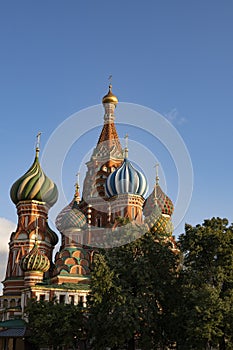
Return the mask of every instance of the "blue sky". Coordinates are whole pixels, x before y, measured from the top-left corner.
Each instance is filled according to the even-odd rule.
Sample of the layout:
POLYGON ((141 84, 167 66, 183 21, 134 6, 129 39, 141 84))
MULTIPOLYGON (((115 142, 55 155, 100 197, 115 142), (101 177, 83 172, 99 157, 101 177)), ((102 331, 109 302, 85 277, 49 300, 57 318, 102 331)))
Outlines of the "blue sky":
MULTIPOLYGON (((107 92, 108 76, 113 74, 113 89, 120 101, 138 104, 152 109, 166 116, 179 132, 187 147, 193 164, 194 180, 193 194, 190 206, 181 225, 176 229, 176 235, 183 232, 184 222, 195 224, 213 216, 226 217, 233 222, 232 196, 233 192, 232 180, 233 166, 232 158, 233 104, 233 1, 191 0, 105 1, 53 0, 29 1, 28 0, 0 2, 0 114, 1 118, 0 139, 1 147, 0 204, 0 217, 15 223, 17 219, 15 208, 9 197, 9 190, 13 182, 27 170, 33 161, 34 155, 35 135, 42 130, 41 146, 42 150, 56 128, 71 115, 83 109, 100 103, 103 95, 107 92)), ((79 156, 73 149, 65 162, 63 181, 68 200, 72 196, 76 170, 79 166, 79 156)), ((156 145, 163 168, 166 173, 168 193, 173 198, 177 190, 177 184, 174 166, 166 166, 169 155, 160 151, 160 144, 156 145)), ((95 136, 93 132, 83 142, 79 149, 94 147, 98 138, 99 128, 95 136)), ((9 234, 2 219, 1 224, 1 247, 9 240, 9 234)), ((138 134, 136 137, 143 143, 143 135, 138 134)), ((124 130, 119 130, 120 137, 124 137, 124 130)), ((102 114, 96 116, 102 123, 102 114)))

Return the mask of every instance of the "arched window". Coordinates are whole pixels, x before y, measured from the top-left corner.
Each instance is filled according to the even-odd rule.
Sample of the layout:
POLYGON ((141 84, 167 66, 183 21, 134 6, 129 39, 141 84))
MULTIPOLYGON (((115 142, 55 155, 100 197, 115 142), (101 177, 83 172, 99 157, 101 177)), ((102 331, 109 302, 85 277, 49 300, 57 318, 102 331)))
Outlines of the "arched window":
POLYGON ((96 223, 97 227, 102 227, 102 219, 99 215, 96 219, 96 223))

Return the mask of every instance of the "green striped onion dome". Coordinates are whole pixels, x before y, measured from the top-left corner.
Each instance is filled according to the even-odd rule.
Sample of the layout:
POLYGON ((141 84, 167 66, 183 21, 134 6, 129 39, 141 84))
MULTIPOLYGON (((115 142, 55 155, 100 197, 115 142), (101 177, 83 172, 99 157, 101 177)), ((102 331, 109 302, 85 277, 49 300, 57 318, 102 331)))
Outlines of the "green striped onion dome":
POLYGON ((86 224, 86 218, 84 214, 78 209, 73 207, 71 202, 68 206, 63 209, 58 215, 56 219, 55 224, 57 228, 60 232, 63 232, 69 229, 79 229, 83 228, 86 224))
POLYGON ((35 159, 32 165, 29 170, 12 185, 11 189, 10 194, 12 201, 16 204, 21 201, 30 200, 35 200, 45 202, 50 206, 54 205, 57 200, 58 196, 58 191, 55 183, 45 175, 40 165, 38 155, 38 150, 37 150, 35 159))
POLYGON ((146 200, 144 206, 143 213, 145 216, 149 216, 154 210, 154 208, 158 206, 161 211, 162 214, 165 214, 170 216, 173 214, 174 208, 173 202, 171 200, 162 190, 158 184, 157 184, 154 189, 152 193, 150 195, 146 200))
POLYGON ((21 267, 23 271, 37 271, 44 272, 48 271, 50 266, 50 262, 47 256, 39 251, 37 244, 36 242, 34 245, 34 246, 30 252, 22 257, 20 264, 21 267))

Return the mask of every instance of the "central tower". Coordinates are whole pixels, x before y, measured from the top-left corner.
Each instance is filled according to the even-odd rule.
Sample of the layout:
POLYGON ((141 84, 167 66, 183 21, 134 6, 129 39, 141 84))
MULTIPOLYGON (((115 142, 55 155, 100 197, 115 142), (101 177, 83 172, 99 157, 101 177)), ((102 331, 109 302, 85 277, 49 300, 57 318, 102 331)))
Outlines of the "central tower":
POLYGON ((108 93, 103 97, 102 101, 104 108, 104 124, 96 146, 93 151, 90 161, 87 164, 87 171, 83 187, 82 201, 80 205, 81 210, 87 217, 89 226, 96 227, 106 227, 112 221, 110 211, 110 207, 105 188, 105 183, 108 176, 118 168, 122 164, 124 159, 123 152, 114 122, 115 120, 115 114, 114 114, 118 101, 117 97, 112 92, 112 86, 110 83, 108 93))

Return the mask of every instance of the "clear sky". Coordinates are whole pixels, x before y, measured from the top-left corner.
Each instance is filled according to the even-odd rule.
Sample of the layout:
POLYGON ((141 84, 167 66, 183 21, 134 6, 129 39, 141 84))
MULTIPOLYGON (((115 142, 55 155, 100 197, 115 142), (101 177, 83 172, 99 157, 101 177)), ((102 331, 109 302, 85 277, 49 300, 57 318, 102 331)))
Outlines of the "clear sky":
MULTIPOLYGON (((232 154, 233 108, 233 1, 198 0, 92 1, 69 0, 11 1, 0 2, 0 116, 1 120, 0 137, 0 154, 1 160, 0 191, 0 252, 3 264, 10 231, 17 221, 16 210, 9 197, 9 190, 14 181, 28 169, 34 158, 35 135, 42 130, 41 149, 45 146, 55 129, 71 115, 85 108, 101 103, 102 96, 107 92, 108 76, 113 74, 113 89, 120 101, 138 104, 152 109, 164 115, 178 131, 187 147, 193 164, 194 182, 192 200, 182 223, 176 230, 177 235, 183 232, 184 222, 195 224, 213 216, 227 217, 231 223, 233 219, 232 197, 233 193, 232 179, 233 169, 232 154)), ((75 172, 79 167, 79 155, 73 150, 66 159, 63 179, 67 198, 71 199, 74 190, 75 172)), ((177 189, 175 166, 166 166, 169 155, 160 150, 160 145, 156 145, 160 162, 165 173, 169 195, 174 199, 177 189)), ((83 150, 95 146, 99 133, 99 128, 96 133, 92 132, 77 149, 83 157, 83 150)), ((125 130, 120 129, 120 137, 124 136, 125 130)), ((95 116, 102 122, 101 113, 95 116)), ((143 144, 143 136, 137 135, 143 144)), ((55 205, 53 212, 60 210, 55 205)))

